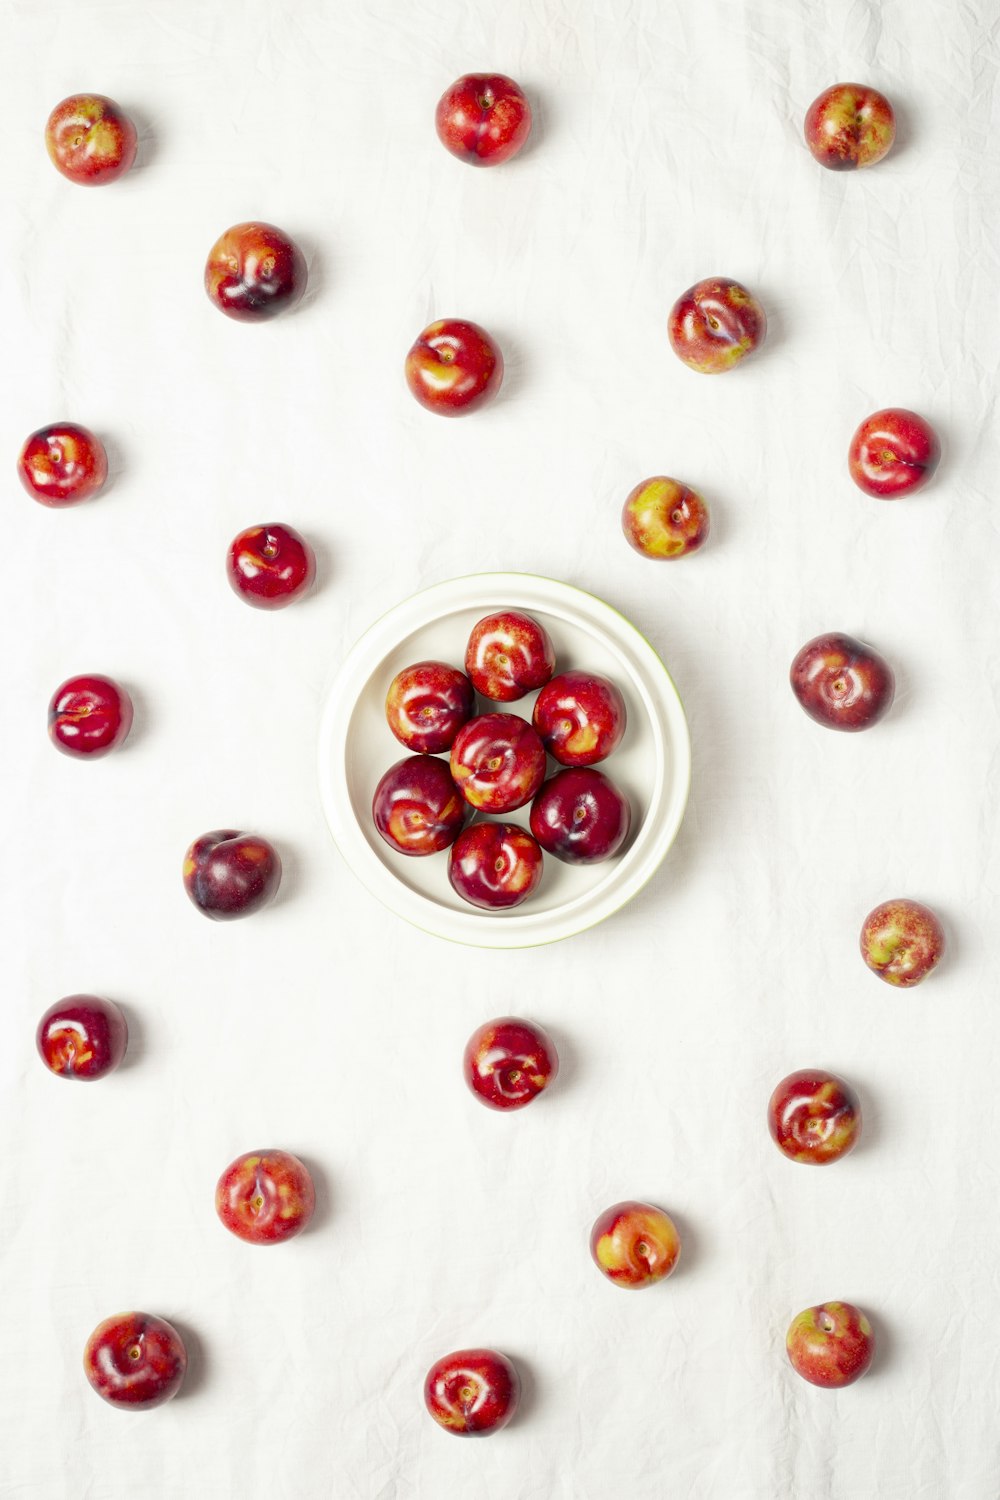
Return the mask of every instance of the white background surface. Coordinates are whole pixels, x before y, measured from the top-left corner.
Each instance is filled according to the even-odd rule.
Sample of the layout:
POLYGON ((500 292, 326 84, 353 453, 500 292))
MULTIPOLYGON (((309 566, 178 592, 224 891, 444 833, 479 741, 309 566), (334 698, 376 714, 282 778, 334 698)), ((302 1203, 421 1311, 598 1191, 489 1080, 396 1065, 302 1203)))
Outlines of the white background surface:
POLYGON ((997 561, 997 25, 988 0, 704 1, 376 0, 217 4, 215 0, 5 0, 2 388, 5 859, 0 1494, 13 1500, 206 1499, 759 1500, 992 1500, 998 1486, 997 885, 1000 618, 997 561), (635 904, 602 928, 549 951, 476 954, 410 931, 376 907, 329 844, 315 793, 314 744, 322 687, 360 631, 404 594, 458 572, 533 569, 592 589, 626 612, 666 656, 691 716, 696 771, 688 820, 661 873, 635 904), (312 256, 311 295, 294 316, 254 329, 221 318, 201 292, 203 257, 222 228, 255 215, 285 226, 312 256), (93 1397, 79 1367, 85 1337, 102 1316, 134 1306, 177 1320, 193 1353, 186 1391, 163 1410, 123 1416, 93 1397), (793 702, 786 667, 803 640, 830 627, 869 638, 896 666, 901 693, 889 720, 862 737, 824 733, 793 702), (237 1152, 268 1144, 300 1152, 316 1170, 322 1206, 313 1230, 291 1246, 258 1253, 225 1234, 211 1209, 216 1175, 237 1152), (412 337, 436 315, 473 317, 500 338, 510 373, 497 406, 462 423, 435 420, 408 397, 400 367, 412 337), (807 1063, 842 1071, 863 1093, 867 1138, 851 1160, 814 1175, 785 1162, 767 1139, 763 1107, 776 1080, 807 1063), (191 837, 227 823, 274 837, 288 872, 276 907, 228 928, 204 922, 183 896, 179 862, 191 837), (767 306, 771 333, 759 357, 722 380, 694 376, 670 354, 665 316, 681 289, 716 272, 747 281, 767 306), (484 1018, 513 1010, 551 1027, 564 1060, 558 1089, 518 1118, 479 1109, 457 1074, 464 1039, 484 1018), (510 71, 537 106, 532 145, 510 166, 477 173, 448 157, 432 130, 437 95, 473 67, 510 71), (515 1357, 529 1389, 517 1424, 486 1443, 442 1434, 421 1409, 420 1380, 438 1353, 482 1341, 515 1357), (73 188, 48 163, 41 134, 51 106, 86 88, 110 93, 142 124, 141 166, 101 192, 73 188), (849 482, 844 455, 857 421, 888 403, 926 413, 947 444, 939 479, 923 496, 893 505, 868 501, 849 482), (97 1087, 75 1088, 48 1076, 32 1050, 36 1017, 57 996, 81 989, 119 999, 134 1027, 128 1067, 97 1087), (898 147, 884 164, 854 177, 822 172, 800 142, 803 111, 825 85, 846 77, 883 87, 899 111, 898 147), (586 1252, 595 1212, 631 1194, 663 1203, 683 1228, 683 1265, 671 1281, 634 1298, 602 1282, 586 1252), (245 608, 225 586, 224 548, 243 525, 278 518, 302 528, 323 554, 316 596, 274 618, 245 608), (830 1296, 858 1301, 875 1320, 882 1349, 870 1377, 837 1395, 808 1388, 786 1367, 782 1336, 795 1311, 830 1296), (118 474, 106 498, 60 515, 31 504, 12 472, 26 433, 64 416, 105 436, 118 474), (90 669, 121 677, 135 693, 138 725, 125 752, 89 767, 58 756, 45 741, 45 702, 63 677, 90 669), (951 957, 921 990, 899 995, 867 974, 855 945, 864 912, 897 893, 927 899, 948 921, 951 957), (715 533, 702 555, 672 566, 646 563, 619 536, 623 494, 657 471, 694 483, 711 502, 715 533))

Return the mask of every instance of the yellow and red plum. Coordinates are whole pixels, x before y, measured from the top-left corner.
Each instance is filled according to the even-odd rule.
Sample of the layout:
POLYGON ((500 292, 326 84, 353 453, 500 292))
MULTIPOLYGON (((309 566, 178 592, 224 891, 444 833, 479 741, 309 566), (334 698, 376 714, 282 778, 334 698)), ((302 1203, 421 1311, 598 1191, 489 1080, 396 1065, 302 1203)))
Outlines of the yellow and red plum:
POLYGON ((236 321, 257 322, 269 319, 292 308, 303 295, 307 280, 307 266, 302 252, 290 237, 274 225, 260 221, 247 221, 232 226, 220 236, 209 252, 204 273, 204 286, 209 299, 225 314, 236 321))
POLYGON ((940 447, 936 434, 928 422, 916 413, 902 408, 887 408, 874 413, 863 421, 853 436, 849 451, 849 471, 856 485, 871 497, 890 500, 914 493, 925 486, 936 470, 940 457, 940 447))
POLYGON ((113 100, 98 94, 76 94, 63 99, 52 111, 46 124, 45 141, 49 156, 58 171, 73 183, 86 186, 109 184, 123 175, 133 164, 137 149, 137 133, 131 120, 113 100))
POLYGON ((643 556, 655 560, 671 560, 688 555, 701 547, 709 536, 710 520, 707 505, 697 492, 668 476, 658 476, 644 480, 632 489, 624 503, 621 520, 624 535, 632 547, 643 556))
POLYGON ((664 1279, 675 1269, 680 1253, 680 1239, 674 1223, 666 1213, 654 1205, 627 1199, 612 1206, 599 1215, 592 1228, 590 1239, 591 1254, 599 1270, 614 1284, 625 1289, 641 1289, 664 1279))
POLYGON ((466 801, 478 811, 501 814, 511 811, 531 801, 542 784, 546 767, 545 749, 536 731, 526 720, 517 715, 499 712, 476 716, 459 730, 452 747, 450 759, 451 775, 466 801))
POLYGON ((186 853, 183 866, 184 886, 191 901, 204 915, 216 921, 230 920, 250 915, 268 904, 277 892, 281 877, 281 863, 275 848, 265 838, 230 829, 209 831, 194 841, 186 853))
POLYGON ((728 278, 713 277, 702 280, 686 290, 678 299, 671 310, 668 327, 670 343, 677 356, 694 371, 710 374, 725 372, 756 350, 766 337, 767 320, 763 307, 752 293, 739 283, 728 278))
POLYGON ((830 1301, 804 1310, 793 1319, 786 1336, 786 1349, 793 1368, 806 1381, 823 1388, 840 1388, 850 1385, 867 1371, 874 1357, 875 1341, 872 1327, 864 1312, 848 1302, 830 1301))
POLYGON ((92 432, 77 424, 61 422, 36 430, 25 441, 18 459, 18 474, 23 487, 32 498, 49 508, 64 508, 87 500, 100 493, 108 478, 108 462, 104 446, 92 432))
POLYGON ((853 1089, 835 1075, 816 1068, 791 1073, 777 1085, 769 1101, 767 1115, 769 1132, 776 1145, 789 1160, 800 1163, 825 1164, 838 1160, 852 1150, 860 1136, 862 1120, 860 1103, 853 1089))
POLYGON ((272 1245, 291 1239, 307 1227, 314 1213, 315 1203, 314 1185, 307 1169, 297 1157, 283 1150, 268 1149, 245 1153, 236 1158, 219 1177, 215 1194, 215 1209, 222 1224, 238 1238, 255 1245, 272 1245))
POLYGON ((61 999, 48 1008, 39 1021, 36 1031, 36 1044, 40 1057, 52 1073, 68 1079, 90 1081, 104 1077, 120 1065, 127 1049, 128 1031, 126 1019, 120 1008, 113 1002, 98 996, 76 994, 61 999))
POLYGON ((861 731, 875 725, 888 711, 894 698, 895 684, 892 668, 879 653, 847 634, 834 632, 815 637, 798 652, 790 667, 790 684, 799 703, 809 716, 826 727, 849 732, 861 731))
POLYGON ((372 812, 377 830, 388 845, 398 853, 416 857, 431 855, 447 848, 455 841, 468 815, 468 805, 458 790, 445 762, 428 755, 410 755, 396 762, 380 779, 373 797, 372 812))
POLYGON ((889 100, 878 91, 865 85, 842 83, 830 86, 813 101, 805 115, 804 134, 806 143, 815 160, 828 169, 840 171, 864 168, 881 160, 891 148, 895 137, 895 116, 889 100))
POLYGON ((469 1087, 482 1102, 493 1109, 505 1111, 518 1109, 527 1105, 554 1081, 558 1073, 558 1057, 554 1044, 542 1027, 516 1017, 504 1016, 493 1020, 478 1028, 466 1045, 463 1061, 464 1076, 469 1087))
POLYGON ((532 118, 530 106, 522 90, 514 80, 502 74, 465 74, 449 87, 438 102, 434 119, 439 140, 453 156, 473 166, 495 166, 508 160, 520 150, 530 134, 532 118))
POLYGON ((127 691, 113 680, 100 674, 85 674, 66 680, 54 693, 48 707, 48 731, 51 742, 63 753, 81 759, 98 759, 122 745, 129 734, 133 721, 133 706, 127 691))
POLYGON ((610 680, 593 673, 568 670, 551 679, 540 691, 534 705, 532 721, 548 753, 564 767, 587 767, 601 762, 617 748, 623 737, 627 722, 626 706, 621 692, 610 680))
POLYGON ((159 1317, 139 1311, 111 1316, 96 1327, 86 1343, 83 1360, 85 1374, 93 1390, 110 1405, 123 1410, 146 1410, 161 1405, 176 1395, 183 1381, 187 1365, 187 1356, 181 1336, 170 1323, 159 1317))
POLYGON ((860 938, 860 949, 866 965, 879 977, 891 985, 908 988, 922 982, 937 965, 945 951, 945 934, 941 923, 933 911, 923 904, 903 897, 883 902, 872 910, 864 920, 860 938))
POLYGON ((520 1396, 520 1381, 516 1368, 508 1358, 494 1349, 476 1348, 453 1352, 436 1361, 427 1374, 424 1384, 424 1400, 428 1412, 443 1429, 457 1435, 486 1435, 502 1429, 515 1416, 520 1396))
POLYGON ((465 668, 476 691, 492 701, 512 702, 549 683, 555 668, 555 652, 547 632, 536 620, 526 614, 508 610, 485 616, 472 628, 466 650, 465 668))
POLYGON ((543 864, 542 852, 534 836, 516 824, 484 821, 472 824, 463 830, 452 846, 449 857, 449 880, 456 893, 471 904, 483 909, 508 909, 519 905, 530 897, 541 879, 543 864))
POLYGON ((450 750, 458 732, 473 714, 475 700, 472 684, 465 674, 446 663, 434 660, 425 660, 404 668, 395 675, 388 690, 385 707, 387 724, 398 741, 412 751, 423 754, 437 754, 450 750))
POLYGON ((502 383, 504 367, 502 354, 497 344, 485 330, 473 322, 456 319, 442 319, 431 324, 419 335, 407 355, 404 370, 408 386, 415 399, 427 410, 443 416, 460 416, 477 410, 495 397, 502 383))

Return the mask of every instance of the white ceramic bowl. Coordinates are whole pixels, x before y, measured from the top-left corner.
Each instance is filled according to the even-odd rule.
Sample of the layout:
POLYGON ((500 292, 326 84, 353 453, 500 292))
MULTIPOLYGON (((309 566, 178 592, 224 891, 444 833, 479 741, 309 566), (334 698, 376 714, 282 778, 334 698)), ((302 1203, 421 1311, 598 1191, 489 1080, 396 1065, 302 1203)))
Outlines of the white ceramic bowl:
MULTIPOLYGON (((528 574, 491 573, 453 579, 427 589, 396 606, 365 633, 347 656, 326 696, 319 738, 319 781, 324 809, 335 841, 349 866, 380 901, 415 926, 446 939, 484 947, 513 948, 552 942, 587 929, 612 914, 636 894, 659 866, 677 833, 684 814, 690 779, 690 741, 681 700, 664 664, 645 638, 620 614, 598 598, 563 583, 528 574), (448 854, 409 858, 392 850, 378 835, 371 815, 372 796, 384 771, 407 752, 390 733, 383 710, 391 678, 402 668, 422 659, 440 659, 462 667, 469 631, 483 615, 506 608, 527 611, 547 629, 556 651, 557 670, 589 669, 613 679, 625 697, 628 723, 621 747, 600 766, 629 797, 633 815, 629 839, 620 855, 592 866, 570 866, 546 854, 541 884, 522 907, 487 913, 463 901, 448 883, 448 854)), ((530 719, 535 694, 501 707, 530 719)), ((507 816, 527 827, 527 806, 507 816)))

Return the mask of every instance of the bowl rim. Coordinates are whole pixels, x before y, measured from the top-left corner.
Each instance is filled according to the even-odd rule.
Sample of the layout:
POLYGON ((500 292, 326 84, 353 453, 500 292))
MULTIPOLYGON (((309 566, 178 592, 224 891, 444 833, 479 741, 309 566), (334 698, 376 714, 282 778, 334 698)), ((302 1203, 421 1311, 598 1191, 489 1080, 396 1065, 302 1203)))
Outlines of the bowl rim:
POLYGON ((463 946, 508 950, 545 946, 579 934, 613 916, 644 889, 663 862, 682 825, 690 793, 691 759, 690 732, 684 707, 672 675, 656 648, 625 614, 599 596, 579 586, 531 572, 506 570, 457 575, 422 588, 384 611, 358 636, 327 684, 320 718, 317 764, 320 800, 332 839, 347 867, 381 904, 421 932, 463 946), (569 902, 569 920, 559 921, 562 909, 491 914, 470 906, 468 912, 442 906, 397 878, 370 845, 354 815, 345 754, 358 698, 369 680, 373 647, 384 657, 407 635, 433 622, 439 615, 421 608, 441 600, 440 614, 481 607, 477 599, 464 602, 461 596, 471 584, 484 585, 490 592, 482 607, 519 589, 541 589, 540 596, 526 601, 508 600, 508 607, 558 614, 560 603, 579 614, 582 600, 588 625, 608 638, 609 646, 620 646, 613 632, 628 640, 664 690, 659 703, 671 721, 669 739, 675 787, 672 797, 673 812, 653 839, 638 870, 599 902, 600 890, 582 893, 569 902), (443 913, 441 924, 415 915, 422 911, 443 913), (388 625, 400 622, 395 637, 387 633, 388 625))

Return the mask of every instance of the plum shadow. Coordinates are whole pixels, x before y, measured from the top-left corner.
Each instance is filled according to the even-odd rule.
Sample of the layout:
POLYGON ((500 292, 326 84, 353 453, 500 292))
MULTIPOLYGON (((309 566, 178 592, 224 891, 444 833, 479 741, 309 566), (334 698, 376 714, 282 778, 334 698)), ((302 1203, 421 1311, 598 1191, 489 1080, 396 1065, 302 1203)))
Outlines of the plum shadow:
POLYGON ((291 311, 293 315, 313 305, 324 293, 330 275, 327 251, 310 235, 291 234, 304 256, 307 264, 307 282, 305 291, 299 302, 291 311))
POLYGON ((524 1421, 529 1420, 537 1413, 541 1401, 541 1397, 538 1380, 533 1365, 519 1355, 506 1349, 501 1349, 513 1362, 520 1378, 520 1396, 517 1412, 511 1425, 517 1425, 524 1421))
POLYGON ((155 162, 160 150, 159 140, 151 119, 142 106, 134 107, 130 103, 121 106, 135 126, 138 139, 136 157, 130 172, 142 172, 155 162))
POLYGON ((187 1354, 187 1369, 184 1381, 175 1399, 182 1400, 198 1395, 209 1381, 209 1362, 203 1341, 198 1333, 186 1322, 167 1314, 166 1319, 177 1331, 181 1338, 187 1354))
POLYGON ((118 1070, 124 1072, 139 1066, 142 1062, 148 1049, 145 1024, 140 1013, 135 1011, 132 1006, 119 1003, 127 1024, 128 1034, 126 1051, 118 1070))
POLYGON ((315 1207, 312 1220, 305 1233, 310 1235, 313 1231, 325 1228, 333 1216, 333 1196, 329 1176, 325 1168, 317 1163, 314 1158, 296 1153, 309 1173, 313 1183, 315 1194, 315 1207))

